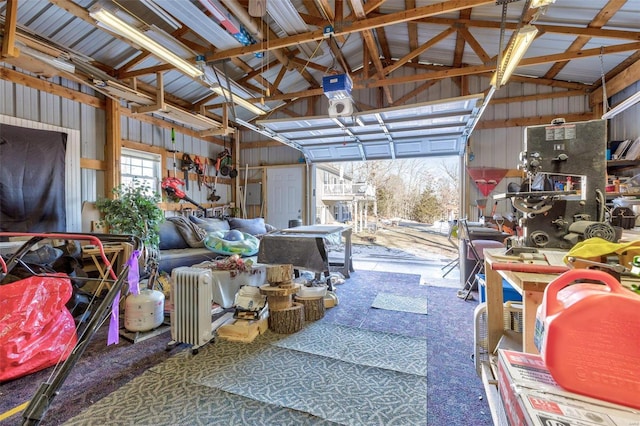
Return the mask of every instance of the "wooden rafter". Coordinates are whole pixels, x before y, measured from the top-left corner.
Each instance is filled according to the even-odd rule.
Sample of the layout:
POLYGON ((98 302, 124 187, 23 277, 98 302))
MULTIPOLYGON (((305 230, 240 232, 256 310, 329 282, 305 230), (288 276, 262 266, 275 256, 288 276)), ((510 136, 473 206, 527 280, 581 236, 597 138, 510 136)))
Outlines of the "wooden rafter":
POLYGON ((385 72, 387 75, 394 71, 418 56, 441 41, 445 39, 455 32, 455 29, 451 28, 447 29, 431 39, 418 48, 412 51, 399 60, 392 65, 385 68, 385 72))
MULTIPOLYGON (((405 103, 441 79, 455 79, 463 93, 468 89, 471 75, 489 77, 495 69, 495 45, 486 41, 493 31, 497 35, 502 25, 496 16, 486 19, 486 13, 472 13, 495 5, 495 0, 440 0, 421 7, 425 2, 414 0, 403 0, 397 6, 405 8, 389 12, 384 0, 298 0, 306 11, 299 14, 311 29, 305 33, 279 37, 267 26, 267 20, 253 20, 260 27, 265 40, 269 39, 268 48, 260 40, 254 45, 228 49, 220 49, 203 39, 194 28, 182 27, 172 32, 172 36, 199 54, 205 54, 207 61, 229 60, 234 66, 234 81, 256 94, 252 102, 288 100, 287 108, 298 101, 306 102, 310 108, 324 96, 317 77, 331 70, 325 58, 308 60, 301 56, 298 44, 328 45, 336 66, 353 77, 355 90, 375 89, 375 94, 368 98, 378 109, 386 104, 405 103), (362 68, 353 65, 360 60, 345 56, 341 47, 351 35, 362 38, 362 68), (448 38, 449 57, 443 60, 444 64, 423 63, 434 59, 423 53, 448 38), (285 94, 291 75, 287 71, 294 71, 306 81, 307 89, 285 94), (407 29, 404 50, 394 51, 397 41, 390 38, 404 30, 386 27, 405 23, 407 29), (241 60, 243 56, 264 50, 270 63, 257 66, 254 59, 241 60), (403 96, 397 99, 391 97, 391 86, 409 84, 403 96), (327 38, 322 29, 330 23, 336 32, 327 38), (421 41, 418 34, 435 34, 436 27, 440 33, 421 41), (409 73, 395 72, 403 67, 410 68, 409 73), (468 54, 472 50, 479 60, 468 54)), ((544 85, 567 90, 553 92, 546 97, 588 95, 592 106, 602 103, 603 92, 609 97, 637 81, 640 73, 640 30, 611 29, 609 22, 629 0, 608 0, 588 24, 581 27, 551 24, 553 19, 539 18, 532 9, 524 12, 522 22, 511 21, 504 24, 507 31, 512 32, 520 25, 533 20, 541 35, 557 34, 569 47, 562 52, 523 59, 519 66, 530 67, 548 64, 548 69, 542 77, 534 78, 514 74, 510 81, 544 85), (568 63, 577 59, 629 52, 628 58, 606 73, 606 92, 602 89, 600 79, 588 84, 556 80, 568 63), (584 49, 593 38, 611 40, 602 48, 584 49)), ((121 80, 134 82, 136 90, 152 95, 159 89, 153 85, 147 84, 137 77, 160 73, 173 69, 172 65, 166 64, 140 69, 140 64, 151 54, 142 51, 116 70, 96 62, 94 66, 121 80)), ((54 5, 95 26, 95 21, 89 16, 88 11, 72 0, 48 0, 54 5)), ((168 102, 189 111, 196 111, 211 101, 216 95, 199 97, 196 103, 164 93, 168 102)), ((5 39, 7 34, 7 21, 11 21, 10 8, 18 0, 6 0, 5 39)), ((238 0, 239 4, 246 9, 247 0, 238 0)), ((523 103, 528 97, 514 97, 523 103)), ((495 103, 510 102, 496 98, 495 103)))
POLYGON ((488 64, 493 60, 482 47, 479 43, 466 27, 462 27, 458 29, 458 33, 459 37, 462 37, 484 64, 488 64))
MULTIPOLYGON (((601 29, 609 20, 626 2, 626 0, 610 0, 600 11, 587 27, 601 29)), ((581 50, 592 38, 589 36, 580 35, 574 40, 567 50, 567 52, 573 52, 581 50)), ((554 78, 566 66, 567 62, 556 62, 547 72, 544 77, 547 78, 554 78)))
POLYGON ((16 36, 16 26, 17 18, 18 0, 7 0, 5 15, 4 29, 2 43, 2 52, 1 56, 4 58, 14 58, 19 56, 19 49, 15 46, 16 36))
MULTIPOLYGON (((640 41, 640 33, 633 31, 594 28, 544 24, 535 22, 535 26, 542 32, 552 34, 562 34, 572 36, 586 36, 600 38, 607 38, 634 41, 640 41)), ((498 30, 502 27, 499 21, 482 20, 472 19, 467 20, 437 17, 427 17, 413 21, 417 23, 444 25, 448 26, 463 25, 469 28, 481 28, 498 30)), ((512 22, 508 22, 504 24, 506 30, 515 30, 519 24, 512 22)))
MULTIPOLYGON (((437 15, 450 12, 454 12, 462 9, 494 3, 494 0, 448 0, 448 1, 420 7, 414 9, 397 12, 353 22, 345 23, 340 30, 336 30, 336 35, 346 35, 385 26, 399 23, 413 21, 425 17, 437 15)), ((275 49, 293 46, 299 43, 324 39, 325 35, 322 29, 318 29, 310 32, 298 34, 271 41, 268 49, 275 49)), ((259 46, 251 45, 219 51, 207 56, 207 60, 220 60, 253 53, 266 50, 263 46, 259 46)))
MULTIPOLYGON (((371 30, 361 32, 364 43, 366 44, 369 55, 375 67, 378 78, 384 80, 385 76, 384 69, 381 59, 377 43, 371 30)), ((361 20, 366 18, 364 7, 361 0, 350 0, 351 8, 357 19, 361 20)), ((389 105, 393 104, 393 98, 390 90, 387 86, 382 86, 382 89, 389 105)))
MULTIPOLYGON (((407 23, 407 26, 409 38, 409 50, 414 51, 417 49, 419 44, 418 39, 418 24, 412 21, 407 23)), ((410 10, 416 8, 416 0, 405 0, 405 9, 410 10)))

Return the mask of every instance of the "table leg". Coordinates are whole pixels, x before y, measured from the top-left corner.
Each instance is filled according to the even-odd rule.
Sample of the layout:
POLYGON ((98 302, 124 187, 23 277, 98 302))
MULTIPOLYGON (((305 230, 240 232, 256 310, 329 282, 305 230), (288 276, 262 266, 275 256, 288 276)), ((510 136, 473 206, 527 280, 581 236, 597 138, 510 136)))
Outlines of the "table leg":
POLYGON ((504 314, 503 293, 502 278, 498 271, 493 270, 488 262, 485 262, 486 306, 487 310, 488 344, 488 352, 493 353, 498 343, 504 332, 504 314))
POLYGON ((354 272, 353 264, 352 259, 352 246, 351 242, 352 230, 348 229, 345 236, 345 249, 344 274, 345 278, 350 278, 350 272, 354 272))

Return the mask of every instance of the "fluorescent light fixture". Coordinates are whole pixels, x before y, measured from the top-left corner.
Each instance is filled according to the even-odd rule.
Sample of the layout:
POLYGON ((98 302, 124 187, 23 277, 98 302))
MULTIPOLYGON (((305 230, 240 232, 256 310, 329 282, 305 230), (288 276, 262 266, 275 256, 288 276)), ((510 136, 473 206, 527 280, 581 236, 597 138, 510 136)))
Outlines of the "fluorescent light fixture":
POLYGON ((58 69, 72 74, 75 73, 75 66, 71 63, 59 58, 54 57, 47 54, 31 48, 27 46, 22 43, 19 43, 19 48, 21 52, 25 53, 25 54, 41 61, 58 69))
POLYGON ((162 60, 173 65, 180 70, 193 78, 201 76, 204 72, 184 59, 178 56, 157 42, 153 40, 138 29, 130 25, 105 9, 98 9, 98 10, 90 12, 90 16, 97 20, 100 25, 130 40, 136 44, 162 60))
POLYGON ((248 101, 232 93, 228 90, 218 84, 215 84, 210 87, 212 91, 223 97, 228 100, 253 113, 257 115, 263 115, 267 112, 248 101))
POLYGON ((555 3, 555 0, 532 0, 530 6, 531 9, 538 8, 549 5, 550 4, 555 3))
POLYGON ((509 55, 504 55, 502 59, 499 67, 496 71, 490 83, 492 87, 500 87, 506 84, 527 50, 535 38, 538 30, 535 26, 527 25, 521 28, 516 35, 509 55), (498 85, 497 78, 501 70, 501 78, 498 85))
POLYGON ((617 115, 631 107, 640 102, 640 92, 637 92, 631 96, 620 103, 602 115, 602 119, 609 119, 617 115))

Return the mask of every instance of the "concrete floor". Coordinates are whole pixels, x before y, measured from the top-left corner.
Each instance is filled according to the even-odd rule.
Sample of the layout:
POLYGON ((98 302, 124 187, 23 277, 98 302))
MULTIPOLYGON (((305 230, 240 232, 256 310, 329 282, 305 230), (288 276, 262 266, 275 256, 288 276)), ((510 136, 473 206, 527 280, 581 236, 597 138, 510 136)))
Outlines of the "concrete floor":
POLYGON ((455 267, 447 276, 443 278, 443 274, 447 270, 442 268, 449 263, 447 259, 440 260, 436 259, 423 259, 411 256, 402 257, 379 254, 370 254, 362 255, 354 254, 353 259, 354 268, 356 271, 361 270, 367 270, 414 274, 421 275, 420 284, 427 285, 452 288, 461 288, 459 267, 455 267))

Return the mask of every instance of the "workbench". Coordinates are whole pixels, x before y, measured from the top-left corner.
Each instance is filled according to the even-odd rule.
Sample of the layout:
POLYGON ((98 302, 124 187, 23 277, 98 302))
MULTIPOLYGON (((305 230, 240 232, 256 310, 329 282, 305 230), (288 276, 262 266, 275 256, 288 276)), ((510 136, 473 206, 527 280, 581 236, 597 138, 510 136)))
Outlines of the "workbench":
MULTIPOLYGON (((539 354, 534 344, 535 321, 538 306, 542 303, 544 292, 549 283, 559 276, 560 272, 556 273, 532 272, 519 272, 504 270, 498 270, 498 263, 511 262, 505 259, 505 249, 487 249, 484 251, 485 259, 487 340, 489 357, 489 362, 481 365, 482 378, 493 419, 495 424, 506 424, 504 408, 497 389, 497 361, 495 356, 496 348, 518 350, 526 353, 539 354), (503 279, 513 286, 515 290, 523 296, 523 331, 520 342, 512 340, 513 336, 519 337, 517 333, 511 333, 506 340, 501 341, 505 332, 504 327, 503 279), (521 348, 507 347, 514 344, 518 346, 521 342, 521 348)), ((547 260, 547 265, 540 265, 542 270, 546 267, 559 268, 563 265, 561 261, 567 251, 557 250, 539 250, 547 260)), ((623 276, 622 284, 628 287, 633 283, 639 283, 638 278, 623 276)))
MULTIPOLYGON (((494 265, 505 262, 504 257, 504 249, 485 249, 485 256, 487 324, 488 347, 489 353, 493 353, 504 331, 503 292, 502 281, 503 277, 523 298, 523 314, 524 320, 522 342, 522 351, 528 353, 538 353, 534 343, 535 321, 538 306, 542 303, 545 288, 554 279, 559 276, 561 272, 554 273, 542 272, 518 272, 503 270, 495 270, 494 265)), ((567 251, 558 249, 554 250, 538 250, 549 261, 544 265, 539 265, 541 271, 548 269, 568 268, 562 261, 567 251)), ((622 284, 629 288, 632 283, 638 283, 638 278, 623 276, 622 284)))

